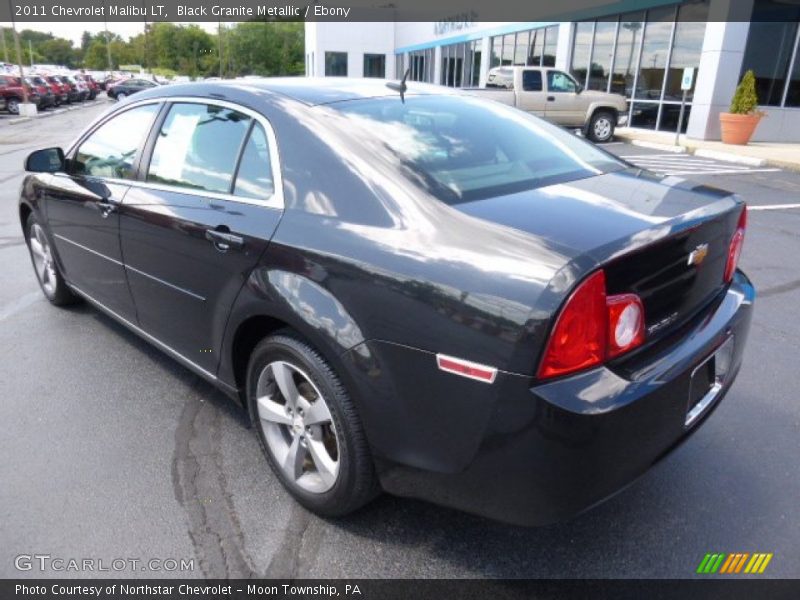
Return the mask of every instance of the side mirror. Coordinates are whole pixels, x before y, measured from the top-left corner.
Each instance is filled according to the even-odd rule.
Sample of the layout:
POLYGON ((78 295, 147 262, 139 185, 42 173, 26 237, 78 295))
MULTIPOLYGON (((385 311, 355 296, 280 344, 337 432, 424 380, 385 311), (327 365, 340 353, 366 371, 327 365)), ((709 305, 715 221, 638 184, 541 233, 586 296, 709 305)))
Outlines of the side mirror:
POLYGON ((32 152, 26 159, 25 164, 25 170, 30 172, 53 173, 60 172, 65 170, 65 156, 62 148, 48 148, 32 152))
POLYGON ((584 89, 584 88, 582 84, 577 84, 576 90, 576 94, 581 94, 584 89))

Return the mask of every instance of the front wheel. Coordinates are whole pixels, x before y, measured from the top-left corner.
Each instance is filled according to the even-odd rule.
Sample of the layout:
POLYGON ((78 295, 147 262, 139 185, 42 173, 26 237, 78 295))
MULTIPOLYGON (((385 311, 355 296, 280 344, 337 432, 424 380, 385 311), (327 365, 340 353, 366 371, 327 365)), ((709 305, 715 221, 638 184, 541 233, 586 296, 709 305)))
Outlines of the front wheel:
POLYGON ((44 229, 33 214, 28 217, 26 229, 26 240, 38 282, 45 296, 52 304, 59 306, 71 304, 79 300, 68 287, 55 262, 49 238, 44 229))
POLYGON ((19 102, 16 98, 12 98, 7 101, 7 108, 8 112, 15 115, 19 113, 19 102))
POLYGON ((293 336, 277 334, 264 339, 254 350, 249 363, 247 375, 247 402, 262 448, 273 471, 296 500, 312 511, 325 516, 341 516, 360 508, 378 493, 378 486, 370 453, 356 410, 343 384, 331 367, 314 348, 293 336))
POLYGON ((615 128, 615 119, 612 113, 605 111, 597 111, 591 118, 588 128, 588 136, 593 142, 600 143, 607 142, 613 137, 615 128))
POLYGON ((115 95, 116 99, 116 100, 120 101, 124 100, 127 96, 127 94, 123 92, 119 92, 115 95))

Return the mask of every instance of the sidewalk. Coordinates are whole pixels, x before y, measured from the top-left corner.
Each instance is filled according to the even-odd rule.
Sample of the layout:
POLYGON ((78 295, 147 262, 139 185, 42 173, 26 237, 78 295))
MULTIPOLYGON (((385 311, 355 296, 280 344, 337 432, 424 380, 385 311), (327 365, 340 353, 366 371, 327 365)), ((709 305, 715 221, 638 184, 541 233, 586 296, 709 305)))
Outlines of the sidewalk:
POLYGON ((679 153, 688 153, 704 157, 756 166, 772 166, 800 172, 800 144, 782 143, 752 142, 745 146, 730 145, 717 141, 707 141, 688 138, 684 135, 680 135, 678 147, 674 145, 675 139, 674 132, 658 132, 635 128, 620 127, 616 129, 615 136, 620 140, 644 147, 679 153))

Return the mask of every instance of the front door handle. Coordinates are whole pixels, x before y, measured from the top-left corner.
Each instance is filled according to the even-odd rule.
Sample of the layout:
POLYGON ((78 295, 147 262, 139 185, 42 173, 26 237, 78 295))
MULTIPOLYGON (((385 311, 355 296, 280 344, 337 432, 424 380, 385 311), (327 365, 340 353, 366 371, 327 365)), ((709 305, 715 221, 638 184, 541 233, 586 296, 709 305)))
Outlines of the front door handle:
POLYGON ((244 238, 238 235, 219 229, 208 229, 205 233, 206 239, 212 242, 218 251, 225 252, 232 247, 241 248, 244 246, 244 238))
POLYGON ((117 206, 114 204, 106 200, 103 200, 97 203, 97 205, 101 213, 102 218, 106 219, 109 215, 117 210, 117 206))
POLYGON ((555 96, 548 96, 547 99, 548 102, 554 102, 556 100, 555 96))

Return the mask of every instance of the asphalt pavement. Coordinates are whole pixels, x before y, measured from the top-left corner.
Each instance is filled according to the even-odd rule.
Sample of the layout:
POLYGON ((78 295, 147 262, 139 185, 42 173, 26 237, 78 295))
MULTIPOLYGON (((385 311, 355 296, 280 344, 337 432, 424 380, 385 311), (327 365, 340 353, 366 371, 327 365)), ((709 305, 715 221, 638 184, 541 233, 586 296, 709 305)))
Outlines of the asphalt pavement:
MULTIPOLYGON (((42 554, 65 559, 126 559, 191 560, 193 571, 147 571, 140 566, 100 574, 105 576, 286 577, 691 577, 707 552, 767 552, 775 554, 763 577, 800 577, 800 414, 798 352, 800 336, 800 209, 774 206, 799 202, 800 174, 780 171, 742 171, 738 169, 692 169, 702 163, 683 165, 679 176, 736 191, 751 204, 750 220, 741 265, 757 285, 758 299, 744 365, 736 384, 710 420, 680 448, 641 479, 609 501, 567 523, 534 529, 513 527, 413 500, 383 496, 353 516, 336 520, 317 518, 295 504, 270 472, 244 415, 210 386, 88 305, 58 310, 47 303, 39 291, 21 233, 16 205, 24 156, 34 148, 67 144, 104 104, 16 125, 0 124, 0 423, 0 577, 91 576, 98 572, 16 570, 16 556, 42 554)), ((624 144, 609 144, 606 149, 624 156, 658 154, 624 144)))

